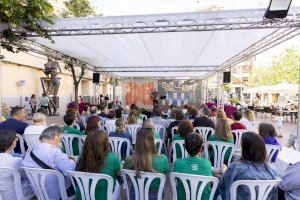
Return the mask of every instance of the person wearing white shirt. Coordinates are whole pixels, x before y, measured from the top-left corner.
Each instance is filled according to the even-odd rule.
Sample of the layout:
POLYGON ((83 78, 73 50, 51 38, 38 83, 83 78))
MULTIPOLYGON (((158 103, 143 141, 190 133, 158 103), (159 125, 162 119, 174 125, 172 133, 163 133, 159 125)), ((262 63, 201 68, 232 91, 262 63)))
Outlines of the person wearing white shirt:
MULTIPOLYGON (((34 155, 36 157, 54 170, 60 171, 65 177, 66 184, 66 188, 71 187, 71 182, 69 178, 67 178, 67 171, 74 171, 76 165, 74 157, 69 156, 61 151, 59 147, 61 141, 61 137, 62 131, 58 126, 50 126, 43 131, 40 136, 41 143, 37 146, 33 148, 32 152, 34 155)), ((46 179, 46 190, 48 194, 50 199, 56 200, 60 199, 59 186, 56 177, 53 175, 46 179)), ((25 157, 21 164, 21 165, 25 167, 36 168, 42 168, 32 157, 28 151, 25 157)))
POLYGON ((276 137, 282 137, 281 129, 283 125, 283 121, 284 119, 280 112, 276 112, 276 115, 273 120, 274 121, 274 125, 276 129, 277 134, 278 136, 276 137))
POLYGON ((240 123, 244 125, 248 131, 254 131, 254 123, 253 125, 254 117, 253 113, 250 109, 246 109, 244 115, 244 116, 240 121, 240 123))
MULTIPOLYGON (((33 124, 28 126, 25 130, 24 133, 24 135, 32 134, 37 135, 39 135, 41 134, 43 130, 47 128, 46 120, 46 116, 42 113, 35 113, 33 116, 33 124)), ((38 136, 35 138, 31 138, 29 142, 25 135, 25 139, 26 143, 33 147, 40 143, 39 138, 38 136)))
POLYGON ((167 125, 167 120, 164 119, 160 116, 162 116, 162 112, 161 108, 157 107, 155 107, 153 112, 154 116, 152 119, 153 123, 155 124, 159 124, 166 127, 167 125))
MULTIPOLYGON (((18 139, 15 132, 6 130, 1 130, 0 133, 0 168, 11 168, 15 169, 20 173, 22 190, 25 197, 33 196, 33 195, 32 191, 25 174, 24 170, 20 167, 21 165, 22 158, 18 157, 13 157, 12 155, 12 151, 16 146, 17 141, 18 139)), ((10 200, 17 199, 16 193, 15 190, 15 186, 13 176, 12 174, 4 172, 3 171, 0 175, 0 196, 4 200, 10 200)))

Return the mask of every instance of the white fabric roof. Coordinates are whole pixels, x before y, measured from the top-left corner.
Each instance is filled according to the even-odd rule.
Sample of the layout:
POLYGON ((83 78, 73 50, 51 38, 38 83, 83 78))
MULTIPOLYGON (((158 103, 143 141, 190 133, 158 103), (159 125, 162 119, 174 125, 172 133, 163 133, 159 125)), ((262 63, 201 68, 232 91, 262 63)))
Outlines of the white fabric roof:
MULTIPOLYGON (((151 67, 176 66, 188 67, 191 66, 219 66, 232 57, 276 30, 272 28, 266 29, 228 30, 206 31, 202 31, 147 33, 121 34, 90 35, 70 36, 52 36, 55 42, 55 45, 46 39, 35 37, 29 39, 36 42, 81 60, 98 67, 109 67, 108 71, 125 67, 142 67, 151 66, 147 69, 151 70, 151 67)), ((130 16, 118 17, 103 17, 60 19, 56 19, 54 25, 47 29, 66 29, 82 27, 105 26, 118 26, 118 24, 133 24, 140 21, 158 23, 157 20, 161 20, 178 21, 187 19, 208 20, 216 18, 253 17, 260 19, 264 18, 260 8, 251 10, 207 12, 203 13, 187 13, 159 15, 130 16)), ((210 72, 201 71, 197 72, 190 72, 187 70, 183 72, 146 72, 143 68, 144 72, 115 72, 116 76, 133 77, 147 76, 152 77, 196 77, 201 78, 210 72)))

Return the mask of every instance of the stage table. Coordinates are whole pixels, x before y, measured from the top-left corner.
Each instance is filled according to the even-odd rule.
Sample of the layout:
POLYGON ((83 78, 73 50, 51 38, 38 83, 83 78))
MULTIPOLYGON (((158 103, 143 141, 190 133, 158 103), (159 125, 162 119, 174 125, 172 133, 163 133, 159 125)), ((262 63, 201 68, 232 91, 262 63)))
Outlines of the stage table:
POLYGON ((283 175, 288 166, 288 165, 293 164, 297 162, 300 162, 300 152, 293 149, 282 146, 282 150, 280 151, 276 160, 275 163, 272 163, 273 166, 277 168, 281 176, 282 175, 283 175))

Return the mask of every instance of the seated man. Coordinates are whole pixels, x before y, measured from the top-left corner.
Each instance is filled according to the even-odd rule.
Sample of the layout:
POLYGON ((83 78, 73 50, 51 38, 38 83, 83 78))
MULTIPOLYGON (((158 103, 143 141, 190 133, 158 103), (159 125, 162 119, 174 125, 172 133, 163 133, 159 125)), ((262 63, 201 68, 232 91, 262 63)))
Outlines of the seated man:
MULTIPOLYGON (((73 157, 69 157, 60 150, 59 146, 61 141, 61 137, 62 131, 58 126, 50 126, 44 130, 41 134, 40 139, 41 143, 37 146, 30 152, 27 153, 24 159, 21 164, 23 167, 38 168, 42 169, 47 165, 54 170, 60 171, 67 178, 68 171, 74 171, 76 164, 73 157)), ((46 180, 46 190, 48 194, 50 199, 60 199, 60 195, 58 182, 56 178, 49 176, 46 180)), ((70 179, 66 178, 66 189, 67 188, 71 187, 71 183, 70 179)))
POLYGON ((209 127, 214 129, 215 127, 215 123, 208 117, 210 114, 210 110, 206 107, 205 106, 202 110, 202 116, 198 117, 194 119, 194 124, 193 122, 194 127, 209 127))
POLYGON ((166 126, 167 122, 166 120, 162 118, 162 112, 161 108, 157 107, 155 107, 153 111, 154 117, 153 116, 152 120, 154 124, 158 124, 164 126, 166 126))
POLYGON ((231 130, 243 129, 247 129, 246 128, 241 122, 240 124, 240 120, 242 117, 242 113, 239 111, 235 111, 232 115, 234 122, 235 123, 231 124, 231 130))
MULTIPOLYGON (((83 135, 80 130, 78 130, 73 127, 75 119, 76 119, 75 115, 65 115, 64 118, 65 125, 62 129, 63 132, 67 134, 70 134, 83 135)), ((72 143, 73 153, 75 156, 79 155, 79 150, 78 139, 74 138, 72 143)))
MULTIPOLYGON (((210 161, 201 158, 201 152, 203 143, 203 139, 201 135, 194 133, 190 133, 186 135, 185 142, 185 148, 190 156, 186 158, 181 159, 177 159, 174 164, 173 172, 183 173, 195 175, 212 176, 212 171, 211 166, 212 168, 210 161)), ((177 195, 179 200, 183 200, 186 199, 184 187, 181 181, 178 181, 177 191, 177 195)), ((211 185, 209 183, 205 188, 202 195, 202 199, 209 199, 211 189, 211 185)))
POLYGON ((100 113, 101 114, 97 115, 103 118, 108 118, 108 113, 107 115, 108 110, 107 112, 107 106, 105 105, 101 105, 100 109, 100 113))

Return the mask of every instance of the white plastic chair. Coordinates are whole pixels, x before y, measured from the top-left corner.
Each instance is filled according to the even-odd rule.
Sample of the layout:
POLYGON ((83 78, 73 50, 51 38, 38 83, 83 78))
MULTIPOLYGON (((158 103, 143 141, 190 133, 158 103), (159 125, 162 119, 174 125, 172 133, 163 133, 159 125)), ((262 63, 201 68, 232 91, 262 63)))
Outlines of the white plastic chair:
POLYGON ((86 127, 88 119, 91 117, 89 116, 81 116, 83 123, 84 127, 86 127))
POLYGON ((25 141, 28 146, 29 150, 31 150, 36 146, 39 144, 40 144, 40 140, 39 139, 40 135, 38 134, 24 134, 23 137, 25 141))
POLYGON ((122 114, 122 119, 126 120, 127 121, 129 114, 122 114))
MULTIPOLYGON (((18 137, 21 152, 21 155, 19 156, 24 157, 26 152, 25 147, 24 139, 22 135, 18 134, 16 134, 17 139, 18 137)), ((14 151, 13 152, 14 154, 14 151)))
POLYGON ((87 136, 88 135, 80 135, 79 146, 79 151, 81 154, 83 147, 83 145, 87 136))
POLYGON ((75 129, 80 130, 80 128, 79 124, 75 123, 74 122, 73 126, 75 129))
POLYGON ((115 131, 116 129, 116 125, 114 124, 104 124, 104 129, 106 132, 108 134, 115 131))
POLYGON ((95 191, 97 184, 100 180, 104 180, 107 181, 107 199, 112 199, 113 195, 113 191, 114 181, 112 177, 108 175, 95 173, 78 172, 74 171, 70 171, 67 173, 71 176, 72 184, 75 189, 79 189, 79 191, 81 195, 81 199, 84 200, 94 200, 95 198, 95 191))
POLYGON ((248 132, 247 131, 246 129, 239 129, 235 130, 232 130, 232 134, 235 135, 235 146, 237 151, 241 151, 241 140, 243 139, 241 139, 244 132, 248 132))
POLYGON ((172 122, 177 120, 173 119, 166 119, 166 127, 170 127, 169 126, 171 123, 172 122))
MULTIPOLYGON (((7 175, 8 176, 12 176, 14 183, 14 188, 17 200, 18 200, 30 199, 35 196, 33 194, 29 196, 25 197, 22 191, 21 179, 20 174, 16 169, 10 168, 0 168, 0 172, 1 176, 7 175)), ((1 185, 0 187, 0 199, 4 199, 6 197, 1 196, 1 185)))
POLYGON ((196 133, 198 133, 202 135, 203 139, 203 140, 205 143, 208 139, 208 134, 211 133, 209 134, 214 135, 215 131, 213 128, 207 127, 194 127, 193 131, 196 133))
POLYGON ((171 138, 173 142, 173 140, 174 136, 178 130, 178 126, 174 126, 173 128, 172 126, 171 133, 172 138, 171 138))
POLYGON ((122 149, 122 145, 125 143, 127 144, 126 151, 126 157, 130 155, 130 150, 131 144, 130 140, 126 138, 116 137, 109 137, 109 141, 111 149, 111 151, 117 155, 120 160, 122 160, 121 149, 122 149))
POLYGON ((128 124, 126 128, 127 132, 132 136, 132 144, 135 144, 136 142, 136 135, 139 128, 141 128, 141 125, 135 124, 128 124))
POLYGON ((184 146, 185 141, 183 140, 176 140, 172 141, 172 147, 173 157, 173 161, 174 163, 177 158, 177 156, 176 147, 179 146, 181 151, 181 158, 186 158, 188 156, 188 152, 186 150, 184 146))
POLYGON ((221 165, 224 164, 224 158, 227 150, 230 149, 231 149, 230 155, 228 161, 228 165, 230 164, 235 150, 235 145, 230 143, 224 142, 210 141, 206 141, 208 142, 204 143, 204 153, 207 160, 210 160, 208 148, 211 146, 213 150, 214 154, 214 161, 213 166, 212 168, 215 173, 220 173, 221 171, 221 165))
POLYGON ((278 151, 278 152, 281 151, 282 147, 279 145, 274 145, 266 144, 267 157, 268 161, 268 162, 272 162, 271 161, 275 153, 278 151))
POLYGON ((155 139, 155 146, 157 147, 158 145, 157 154, 160 155, 163 153, 161 152, 163 143, 162 139, 155 139))
POLYGON ((218 117, 209 117, 209 119, 211 119, 214 123, 215 124, 216 124, 217 118, 218 117))
POLYGON ((73 199, 75 197, 68 197, 66 192, 65 181, 64 177, 62 173, 54 170, 48 169, 42 169, 34 168, 22 167, 25 171, 27 177, 30 182, 30 185, 34 188, 35 194, 39 200, 50 200, 48 193, 46 189, 46 180, 47 176, 56 176, 58 181, 58 188, 60 192, 61 198, 61 199, 65 200, 69 199, 73 199))
POLYGON ((81 138, 80 135, 72 134, 64 134, 66 133, 62 134, 62 140, 61 140, 65 149, 67 155, 74 155, 73 147, 72 144, 74 139, 77 138, 78 142, 78 148, 80 149, 81 146, 80 145, 81 138))
POLYGON ((267 200, 269 195, 272 190, 281 180, 282 179, 278 179, 276 180, 239 180, 232 183, 230 190, 230 199, 232 200, 236 200, 237 198, 237 188, 240 186, 245 186, 249 187, 251 200, 256 200, 254 199, 261 200, 267 200))
POLYGON ((173 199, 176 200, 178 199, 177 194, 177 180, 180 179, 184 187, 186 198, 187 199, 198 199, 200 200, 202 196, 204 190, 207 185, 213 183, 213 188, 212 186, 209 200, 213 200, 213 198, 219 182, 219 179, 215 177, 211 176, 193 175, 181 173, 177 173, 174 172, 170 173, 170 179, 172 190, 173 195, 173 199), (199 183, 201 183, 201 185, 198 190, 198 187, 199 183))
POLYGON ((157 192, 157 199, 159 200, 163 200, 162 196, 165 183, 166 179, 165 175, 158 173, 140 172, 141 177, 136 179, 136 175, 135 171, 131 170, 127 170, 123 169, 122 174, 124 178, 125 187, 126 191, 127 199, 131 199, 130 198, 129 192, 130 190, 127 178, 129 178, 131 182, 131 187, 134 187, 135 195, 135 199, 138 200, 148 200, 150 186, 154 179, 159 179, 160 183, 159 188, 157 192))
POLYGON ((160 134, 160 138, 164 141, 165 139, 166 131, 166 127, 162 125, 158 124, 154 124, 154 130, 158 133, 160 134))

